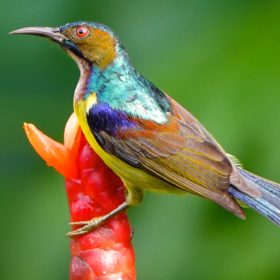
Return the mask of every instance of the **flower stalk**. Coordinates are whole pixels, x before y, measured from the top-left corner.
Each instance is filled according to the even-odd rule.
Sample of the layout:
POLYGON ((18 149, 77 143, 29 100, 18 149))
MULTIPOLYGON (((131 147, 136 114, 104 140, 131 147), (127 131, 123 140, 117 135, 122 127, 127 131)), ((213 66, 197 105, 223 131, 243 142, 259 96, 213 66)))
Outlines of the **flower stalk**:
MULTIPOLYGON (((66 125, 64 135, 64 144, 59 143, 47 136, 31 124, 24 124, 24 129, 31 144, 35 150, 47 164, 52 167, 65 178, 65 183, 70 215, 70 222, 75 222, 88 220, 106 214, 122 203, 125 199, 124 185, 121 181, 103 162, 99 157, 91 148, 87 142, 79 126, 75 115, 73 113, 66 125)), ((131 243, 132 231, 128 219, 127 214, 123 212, 111 218, 95 230, 80 236, 71 237, 70 250, 71 254, 70 273, 70 280, 136 280, 134 248, 131 243)), ((72 231, 80 226, 72 226, 72 231)))

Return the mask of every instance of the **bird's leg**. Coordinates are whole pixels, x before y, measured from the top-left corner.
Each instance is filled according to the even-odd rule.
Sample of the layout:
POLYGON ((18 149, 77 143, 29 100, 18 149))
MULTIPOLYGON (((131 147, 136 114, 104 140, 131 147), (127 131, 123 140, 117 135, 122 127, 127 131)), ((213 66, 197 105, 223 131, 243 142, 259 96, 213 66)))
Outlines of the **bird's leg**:
POLYGON ((84 226, 68 233, 67 234, 68 237, 78 236, 89 232, 96 228, 108 219, 114 216, 120 212, 124 210, 129 207, 129 203, 126 201, 125 201, 116 208, 107 214, 99 217, 94 218, 88 221, 81 221, 68 223, 71 225, 84 225, 84 226))

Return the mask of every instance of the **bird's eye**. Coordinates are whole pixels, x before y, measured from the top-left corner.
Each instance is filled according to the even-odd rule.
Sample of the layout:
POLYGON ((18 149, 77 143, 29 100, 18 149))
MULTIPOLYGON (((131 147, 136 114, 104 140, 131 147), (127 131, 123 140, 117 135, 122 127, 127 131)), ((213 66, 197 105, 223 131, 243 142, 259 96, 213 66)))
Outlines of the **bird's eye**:
POLYGON ((88 36, 89 32, 89 29, 88 28, 84 26, 79 26, 81 27, 77 27, 76 30, 76 34, 79 38, 83 38, 87 36, 88 36))

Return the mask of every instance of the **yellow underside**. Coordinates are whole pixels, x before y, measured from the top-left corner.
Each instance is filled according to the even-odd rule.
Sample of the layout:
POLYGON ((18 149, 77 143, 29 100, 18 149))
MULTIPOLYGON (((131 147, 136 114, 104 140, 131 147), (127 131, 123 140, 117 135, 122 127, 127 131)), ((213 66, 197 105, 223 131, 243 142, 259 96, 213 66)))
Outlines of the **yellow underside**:
POLYGON ((173 187, 169 184, 154 176, 138 168, 133 167, 116 157, 108 153, 102 149, 94 137, 88 125, 86 117, 87 105, 87 101, 81 100, 74 104, 74 109, 79 121, 82 130, 88 142, 95 151, 102 159, 108 167, 114 171, 114 173, 118 175, 124 183, 128 191, 128 195, 131 205, 136 204, 140 202, 142 198, 142 190, 148 190, 160 192, 168 192, 178 193, 182 192, 178 189, 173 187))

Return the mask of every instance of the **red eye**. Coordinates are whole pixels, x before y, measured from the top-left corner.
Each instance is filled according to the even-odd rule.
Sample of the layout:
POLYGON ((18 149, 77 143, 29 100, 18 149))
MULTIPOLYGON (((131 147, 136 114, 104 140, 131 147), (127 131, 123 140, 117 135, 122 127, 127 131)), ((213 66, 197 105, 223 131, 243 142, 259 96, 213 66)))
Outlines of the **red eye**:
POLYGON ((80 38, 84 38, 84 37, 88 36, 89 32, 88 28, 83 26, 79 26, 81 27, 77 27, 76 31, 76 35, 80 38))

